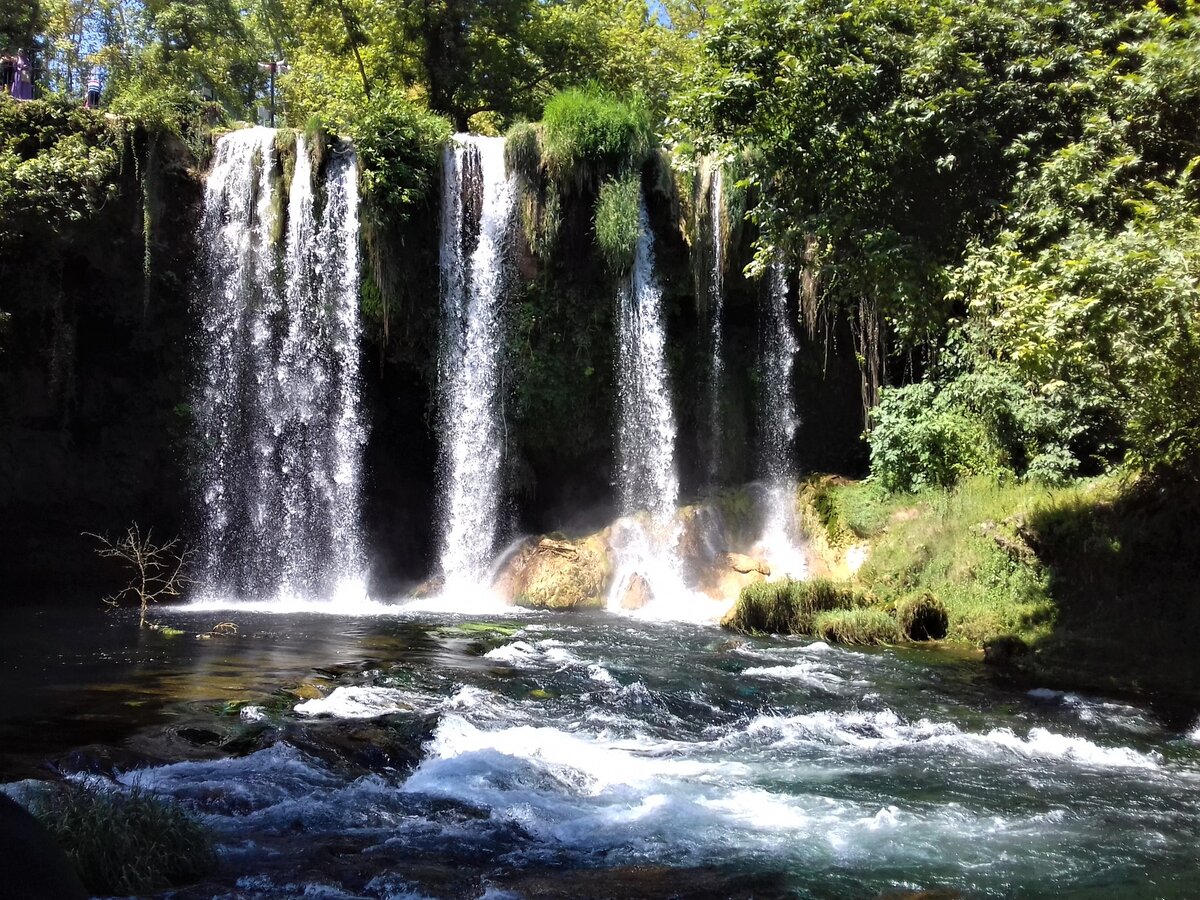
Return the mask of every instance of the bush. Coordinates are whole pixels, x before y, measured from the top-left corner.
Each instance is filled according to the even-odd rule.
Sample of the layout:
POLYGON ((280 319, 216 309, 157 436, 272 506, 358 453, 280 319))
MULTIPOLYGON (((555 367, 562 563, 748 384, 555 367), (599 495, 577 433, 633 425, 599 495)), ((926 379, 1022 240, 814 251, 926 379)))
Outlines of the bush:
POLYGON ((941 600, 927 592, 917 596, 903 598, 896 604, 896 623, 903 636, 912 641, 940 640, 946 637, 949 623, 947 610, 941 600))
POLYGON ((541 126, 532 123, 522 122, 514 125, 507 132, 505 142, 505 160, 508 171, 522 177, 528 185, 532 186, 538 183, 542 163, 541 154, 541 126))
POLYGON ((819 613, 814 620, 813 633, 825 640, 843 644, 866 645, 896 643, 903 637, 895 619, 882 609, 872 608, 856 608, 831 610, 819 613))
POLYGON ((1000 366, 978 361, 951 378, 883 389, 879 406, 873 412, 873 426, 869 435, 872 473, 888 491, 914 491, 928 486, 950 487, 973 475, 1001 476, 1007 473, 1051 484, 1063 483, 1076 472, 1080 461, 1069 445, 1084 429, 1080 423, 1084 415, 1067 389, 1050 396, 1037 396, 1000 366))
POLYGON ((542 162, 550 176, 561 185, 572 185, 581 188, 598 183, 607 175, 622 175, 637 170, 650 154, 652 143, 652 134, 648 113, 640 101, 627 102, 600 90, 589 88, 562 91, 551 98, 543 109, 542 162))
POLYGON ((58 785, 33 803, 31 811, 65 851, 88 890, 100 894, 138 894, 196 880, 216 865, 211 835, 195 816, 174 803, 134 788, 127 793, 115 793, 74 785, 58 785))
POLYGON ((743 589, 735 606, 723 623, 729 628, 747 633, 813 634, 817 614, 826 611, 851 608, 862 604, 862 598, 850 588, 838 585, 826 579, 818 578, 804 581, 784 581, 752 584, 743 589))
POLYGON ((966 476, 980 474, 996 474, 1001 467, 999 451, 985 423, 969 411, 947 402, 933 384, 922 382, 898 388, 886 388, 881 392, 880 403, 873 413, 873 426, 869 436, 872 474, 887 489, 893 491, 913 491, 928 486, 950 487, 966 476))
POLYGON ((637 244, 641 235, 641 186, 639 177, 632 174, 618 180, 608 180, 601 187, 595 213, 595 237, 605 264, 611 271, 619 273, 629 271, 633 265, 637 244))

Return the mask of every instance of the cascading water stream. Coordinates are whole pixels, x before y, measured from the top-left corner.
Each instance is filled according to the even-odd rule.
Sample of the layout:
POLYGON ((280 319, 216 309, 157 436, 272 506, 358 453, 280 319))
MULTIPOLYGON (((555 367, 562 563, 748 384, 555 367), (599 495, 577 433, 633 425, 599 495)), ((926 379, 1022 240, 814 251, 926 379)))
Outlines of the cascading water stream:
POLYGON ((444 154, 443 220, 440 255, 442 306, 442 346, 439 370, 441 462, 441 567, 449 594, 485 583, 499 535, 498 522, 501 511, 501 471, 505 444, 501 382, 505 331, 503 309, 509 278, 509 250, 516 188, 506 172, 503 139, 457 134, 444 154))
POLYGON ((783 263, 777 260, 769 267, 767 288, 763 293, 760 330, 760 353, 762 380, 760 407, 760 468, 765 484, 763 532, 758 544, 760 554, 771 563, 773 573, 798 578, 806 576, 805 555, 800 547, 795 508, 795 481, 792 471, 792 450, 798 419, 792 388, 794 357, 799 348, 788 315, 788 272, 783 263))
POLYGON ((233 132, 220 139, 206 190, 201 237, 206 256, 207 283, 199 342, 200 379, 193 408, 201 459, 201 581, 206 599, 323 598, 361 594, 364 563, 359 527, 361 453, 366 435, 359 407, 359 274, 357 165, 351 150, 334 150, 327 165, 323 191, 315 191, 309 151, 301 135, 296 137, 296 162, 287 204, 285 249, 281 257, 279 237, 284 225, 281 197, 282 170, 272 129, 252 128, 233 132))
POLYGON ((708 293, 710 366, 708 390, 708 442, 707 479, 710 489, 720 483, 724 432, 721 411, 721 398, 724 376, 724 269, 725 265, 723 169, 718 161, 714 166, 709 186, 708 199, 711 251, 711 261, 706 288, 708 293))
POLYGON ((677 598, 685 593, 676 557, 679 534, 673 520, 680 492, 675 463, 676 428, 666 358, 666 332, 662 306, 662 293, 655 274, 654 241, 643 197, 639 198, 639 236, 629 280, 618 289, 617 299, 618 431, 617 436, 619 495, 623 518, 614 530, 612 544, 618 555, 618 567, 609 606, 618 605, 632 578, 641 576, 656 599, 677 598), (644 523, 632 517, 643 512, 650 520, 644 523))

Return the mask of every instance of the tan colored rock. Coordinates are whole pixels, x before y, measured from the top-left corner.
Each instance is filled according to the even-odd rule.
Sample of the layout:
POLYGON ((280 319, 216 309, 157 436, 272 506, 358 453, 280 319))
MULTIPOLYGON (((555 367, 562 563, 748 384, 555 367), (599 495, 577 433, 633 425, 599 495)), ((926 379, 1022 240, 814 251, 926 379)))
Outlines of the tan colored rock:
POLYGON ((740 574, 758 573, 764 576, 770 576, 771 568, 765 561, 759 560, 744 554, 731 552, 725 554, 725 559, 729 567, 740 574))
POLYGON ((749 585, 765 581, 766 577, 762 572, 755 570, 747 572, 741 572, 727 567, 714 578, 709 580, 704 589, 704 593, 715 600, 728 601, 735 601, 740 595, 742 589, 749 585))
POLYGON ((625 587, 620 602, 620 607, 625 610, 640 610, 650 603, 653 597, 652 589, 646 579, 641 574, 634 574, 625 587))
POLYGON ((515 605, 531 608, 560 609, 600 608, 604 606, 611 575, 611 566, 607 544, 596 535, 577 541, 558 540, 547 538, 529 542, 518 550, 502 569, 493 587, 515 605))

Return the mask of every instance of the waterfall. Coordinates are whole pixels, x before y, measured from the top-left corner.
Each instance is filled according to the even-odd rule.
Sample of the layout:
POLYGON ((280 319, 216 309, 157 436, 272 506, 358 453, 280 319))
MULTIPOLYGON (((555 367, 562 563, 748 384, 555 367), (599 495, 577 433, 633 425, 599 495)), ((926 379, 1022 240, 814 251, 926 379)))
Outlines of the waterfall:
POLYGON ((799 348, 792 328, 788 311, 788 272, 783 262, 775 261, 769 268, 766 289, 762 293, 763 300, 760 323, 760 352, 761 386, 759 425, 760 469, 765 483, 764 526, 759 545, 761 554, 769 560, 775 573, 802 578, 806 572, 805 556, 798 546, 798 526, 795 509, 795 480, 792 470, 792 456, 794 437, 799 423, 793 395, 794 357, 799 348))
POLYGON ((711 248, 711 261, 706 288, 708 295, 710 368, 708 388, 708 442, 707 480, 710 488, 715 487, 720 483, 724 433, 721 411, 721 401, 724 373, 724 322, 724 271, 725 265, 723 173, 722 165, 718 162, 714 165, 708 192, 708 200, 711 248))
POLYGON ((680 530, 674 518, 680 490, 675 465, 676 429, 666 359, 666 332, 662 306, 662 293, 655 274, 653 233, 649 226, 644 197, 640 197, 638 214, 640 234, 630 275, 617 291, 618 478, 622 517, 614 527, 610 542, 618 558, 609 607, 617 608, 635 579, 642 579, 658 607, 691 599, 679 571, 677 552, 680 530), (648 513, 649 522, 635 514, 648 513))
POLYGON ((509 279, 509 251, 515 198, 515 185, 505 172, 504 139, 459 134, 445 150, 443 164, 443 198, 440 258, 442 307, 441 355, 439 362, 441 567, 448 589, 475 587, 485 582, 496 545, 501 507, 501 473, 505 443, 501 382, 505 334, 504 305, 509 279))
POLYGON ((308 148, 300 135, 296 137, 296 162, 286 206, 286 237, 282 254, 279 241, 285 225, 281 167, 274 129, 248 128, 220 138, 206 189, 201 231, 207 290, 200 292, 199 379, 192 406, 200 459, 201 501, 199 511, 201 582, 209 596, 326 598, 360 586, 365 567, 359 529, 362 448, 366 437, 359 407, 359 270, 357 164, 350 149, 332 151, 321 192, 316 189, 308 148))
POLYGON ((666 360, 666 333, 662 310, 662 294, 654 272, 653 237, 643 198, 638 202, 640 234, 628 283, 620 287, 617 300, 618 378, 618 460, 621 509, 624 514, 646 509, 658 522, 669 518, 675 510, 680 490, 674 462, 676 431, 666 360))

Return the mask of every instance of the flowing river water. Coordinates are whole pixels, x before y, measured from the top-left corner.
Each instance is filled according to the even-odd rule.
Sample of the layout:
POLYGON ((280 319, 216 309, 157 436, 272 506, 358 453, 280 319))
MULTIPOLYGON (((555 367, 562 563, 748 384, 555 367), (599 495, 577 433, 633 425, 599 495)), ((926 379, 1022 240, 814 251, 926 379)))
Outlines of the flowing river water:
MULTIPOLYGON (((853 650, 800 639, 748 639, 702 625, 651 622, 629 616, 528 613, 478 619, 410 611, 363 616, 234 613, 238 634, 205 638, 142 630, 124 613, 9 612, 0 640, 8 698, 0 718, 0 778, 17 797, 34 790, 48 760, 64 775, 116 791, 136 786, 190 804, 218 836, 221 866, 209 880, 176 897, 877 897, 927 890, 940 897, 1188 897, 1196 895, 1200 857, 1200 736, 1129 703, 1017 687, 997 680, 974 659, 938 650, 853 650)), ((186 632, 207 631, 221 616, 182 608, 161 616, 186 632)))

